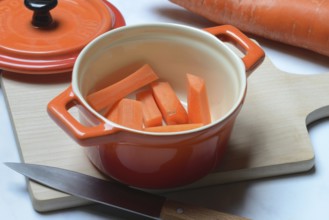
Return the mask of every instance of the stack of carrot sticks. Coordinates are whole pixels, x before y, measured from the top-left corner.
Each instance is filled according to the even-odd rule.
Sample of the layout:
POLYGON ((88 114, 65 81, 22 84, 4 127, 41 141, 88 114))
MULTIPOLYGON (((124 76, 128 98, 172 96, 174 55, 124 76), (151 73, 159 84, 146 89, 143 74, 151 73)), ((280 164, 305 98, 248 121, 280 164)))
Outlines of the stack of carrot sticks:
POLYGON ((211 117, 205 81, 201 77, 186 73, 187 105, 186 109, 182 104, 169 82, 165 81, 161 81, 157 75, 149 64, 145 64, 134 72, 122 79, 104 88, 90 94, 86 98, 87 102, 98 112, 104 109, 109 109, 104 115, 111 121, 126 127, 134 129, 152 132, 175 132, 188 130, 200 127, 207 124, 211 123, 211 117), (135 99, 127 98, 131 93, 135 93, 135 99))

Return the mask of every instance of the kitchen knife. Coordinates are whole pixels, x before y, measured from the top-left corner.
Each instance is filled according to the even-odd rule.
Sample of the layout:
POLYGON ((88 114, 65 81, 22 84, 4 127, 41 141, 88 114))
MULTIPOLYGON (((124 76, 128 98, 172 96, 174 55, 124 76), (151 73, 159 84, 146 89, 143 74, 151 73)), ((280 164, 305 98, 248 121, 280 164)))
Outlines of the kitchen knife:
POLYGON ((21 163, 5 163, 8 167, 41 184, 68 194, 98 203, 153 219, 168 219, 173 220, 194 219, 198 220, 207 219, 238 220, 244 220, 245 218, 224 213, 209 209, 194 206, 168 200, 163 196, 157 195, 128 187, 113 181, 111 182, 76 172, 59 168, 41 165, 21 163))

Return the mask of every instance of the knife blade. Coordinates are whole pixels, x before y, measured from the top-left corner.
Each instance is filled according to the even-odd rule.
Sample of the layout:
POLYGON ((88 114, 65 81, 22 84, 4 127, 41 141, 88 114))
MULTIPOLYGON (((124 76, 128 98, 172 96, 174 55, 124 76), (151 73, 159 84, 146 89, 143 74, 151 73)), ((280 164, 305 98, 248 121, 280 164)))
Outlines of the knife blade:
POLYGON ((172 220, 197 219, 245 220, 246 218, 220 212, 213 210, 168 200, 163 196, 154 194, 140 190, 134 189, 112 181, 108 181, 100 179, 80 173, 60 168, 34 164, 20 163, 15 163, 7 162, 6 165, 17 172, 38 183, 68 194, 88 200, 142 216, 153 219, 168 219, 172 220))

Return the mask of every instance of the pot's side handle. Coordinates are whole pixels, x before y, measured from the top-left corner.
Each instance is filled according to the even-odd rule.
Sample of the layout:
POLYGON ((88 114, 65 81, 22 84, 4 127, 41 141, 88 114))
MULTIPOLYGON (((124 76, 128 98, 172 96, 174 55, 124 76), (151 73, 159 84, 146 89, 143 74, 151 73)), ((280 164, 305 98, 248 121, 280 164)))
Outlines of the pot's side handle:
POLYGON ((99 121, 98 125, 94 126, 87 126, 83 125, 73 117, 69 110, 70 109, 75 106, 82 106, 79 100, 72 91, 72 87, 70 85, 66 90, 50 101, 47 107, 48 113, 53 120, 69 135, 78 143, 83 146, 90 146, 108 142, 109 137, 114 133, 118 131, 118 129, 103 122, 99 121))
POLYGON ((218 38, 224 42, 228 42, 231 43, 245 55, 242 59, 245 65, 247 76, 248 76, 261 64, 265 57, 265 54, 262 48, 256 43, 249 38, 239 30, 233 26, 229 25, 224 25, 203 29, 206 31, 214 35, 218 38))

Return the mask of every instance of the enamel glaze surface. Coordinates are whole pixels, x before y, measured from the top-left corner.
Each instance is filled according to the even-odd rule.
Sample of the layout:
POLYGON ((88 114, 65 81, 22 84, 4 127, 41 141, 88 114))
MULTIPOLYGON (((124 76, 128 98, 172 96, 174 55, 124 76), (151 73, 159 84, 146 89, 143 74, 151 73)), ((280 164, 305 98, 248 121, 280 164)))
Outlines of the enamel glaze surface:
MULTIPOLYGON (((216 37, 205 31, 185 26, 170 24, 151 24, 123 27, 113 30, 98 37, 82 50, 73 69, 72 86, 51 102, 48 106, 49 113, 62 128, 82 146, 86 146, 85 150, 91 162, 103 173, 125 184, 140 188, 159 189, 175 187, 190 183, 204 176, 213 170, 219 163, 225 152, 235 120, 242 106, 246 91, 246 68, 260 62, 262 55, 254 59, 246 55, 242 60, 231 49, 216 37), (161 80, 167 80, 173 87, 182 102, 186 107, 186 82, 185 73, 191 73, 200 76, 206 80, 212 118, 212 123, 197 129, 182 132, 168 133, 144 132, 123 127, 108 120, 89 106, 85 99, 86 95, 93 91, 101 88, 123 78, 138 66, 145 63, 150 64, 161 80), (79 123, 64 111, 72 105, 78 105, 81 109, 79 123)), ((229 31, 229 39, 233 30, 234 36, 242 35, 234 29, 226 30, 227 26, 212 30, 226 35, 229 31)))
POLYGON ((58 1, 58 5, 50 11, 54 22, 49 27, 41 28, 34 27, 31 23, 33 12, 25 7, 23 1, 17 0, 4 0, 0 2, 0 68, 13 72, 35 74, 43 74, 67 72, 72 70, 76 58, 83 47, 96 37, 105 32, 113 28, 116 23, 122 21, 122 17, 115 18, 117 11, 111 4, 97 0, 84 1, 78 0, 66 0, 58 1))

